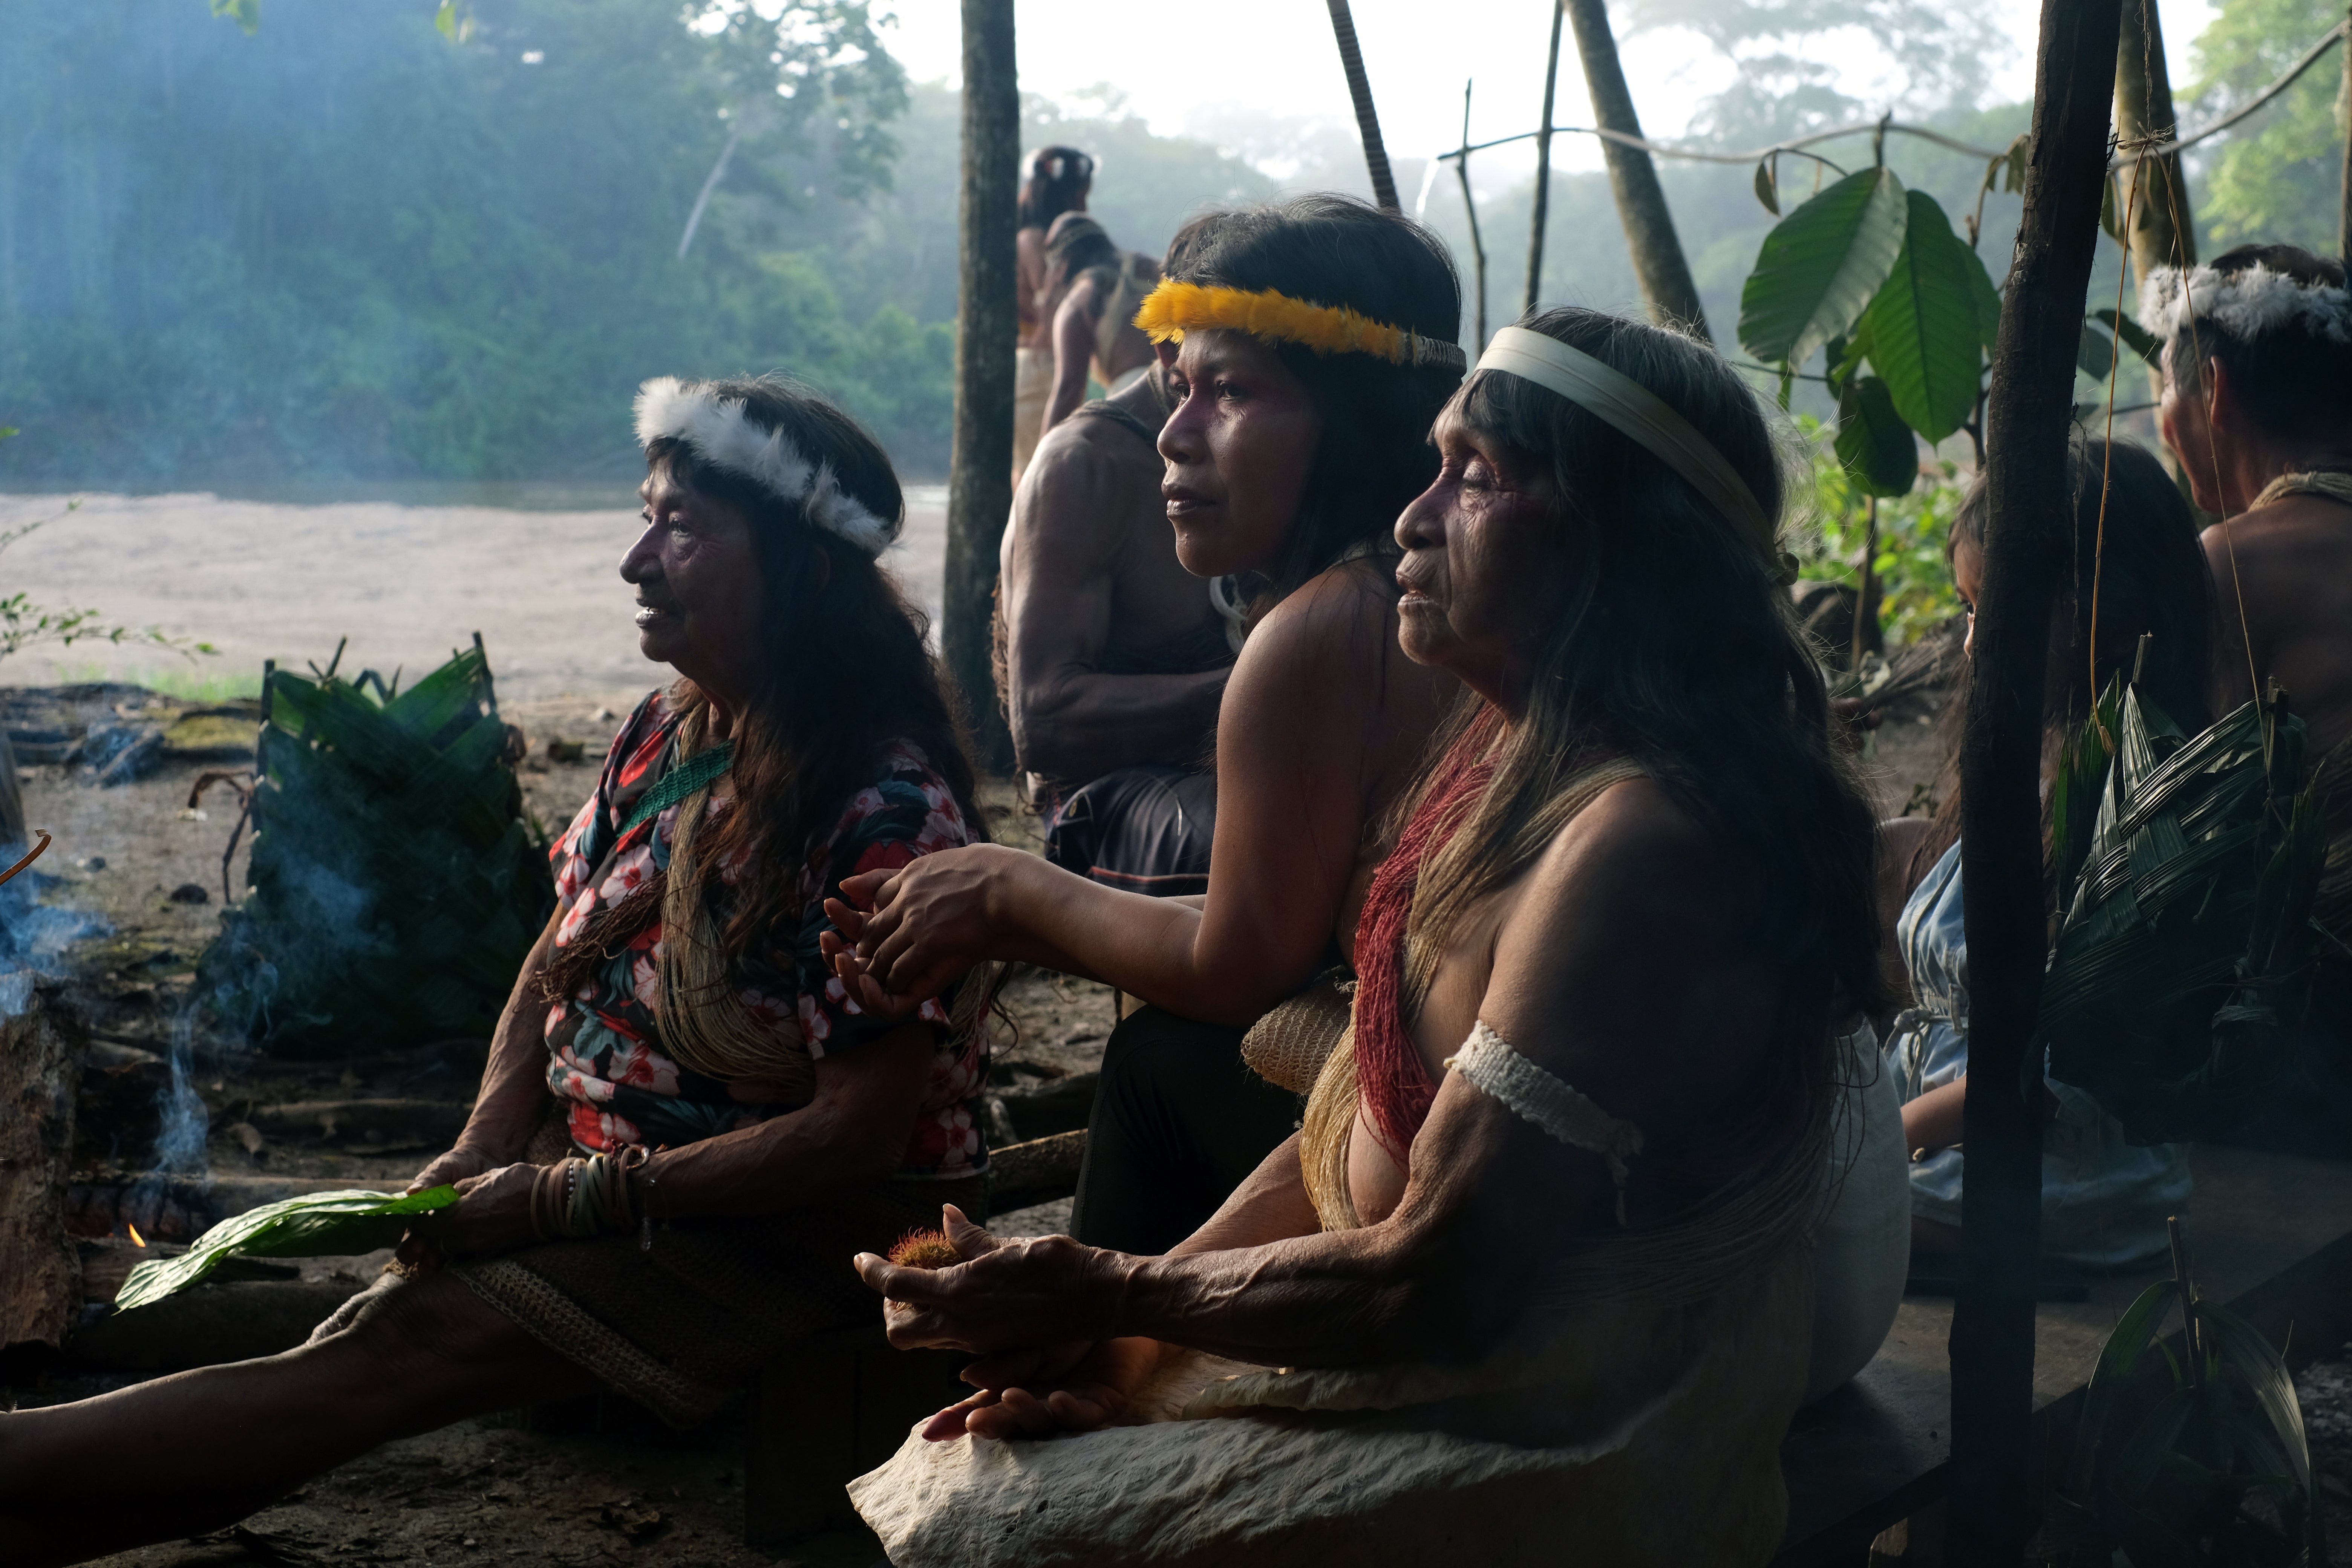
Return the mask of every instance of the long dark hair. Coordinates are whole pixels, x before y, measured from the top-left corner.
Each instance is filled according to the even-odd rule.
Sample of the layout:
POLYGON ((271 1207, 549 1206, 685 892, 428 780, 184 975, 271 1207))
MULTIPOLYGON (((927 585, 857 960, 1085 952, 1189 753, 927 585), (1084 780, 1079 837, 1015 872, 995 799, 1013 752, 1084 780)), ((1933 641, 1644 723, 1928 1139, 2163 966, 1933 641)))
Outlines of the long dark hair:
MULTIPOLYGON (((1740 891, 1737 925, 1754 952, 1783 979, 1782 1019, 1820 1047, 1792 1068, 1815 1089, 1827 1081, 1830 1019, 1879 1002, 1873 897, 1874 820, 1857 780, 1831 735, 1826 690, 1778 575, 1777 549, 1746 534, 1659 458, 1571 401, 1517 375, 1480 371, 1460 390, 1454 406, 1465 426, 1550 465, 1573 589, 1541 648, 1526 712, 1496 752, 1494 782, 1423 880, 1413 921, 1439 921, 1517 875, 1552 839, 1571 783, 1595 762, 1618 753, 1636 761, 1708 835, 1740 891)), ((1784 502, 1780 452, 1756 397, 1720 355, 1681 333, 1595 310, 1569 307, 1535 313, 1517 323, 1590 354, 1657 395, 1714 444, 1774 520, 1784 502)), ((1483 700, 1468 696, 1439 745, 1486 718, 1483 700)))
MULTIPOLYGON (((799 920, 794 889, 813 845, 833 827, 853 795, 872 783, 878 755, 894 740, 914 743, 954 794, 974 840, 987 837, 957 703, 925 643, 928 620, 871 557, 741 475, 710 465, 681 442, 659 438, 646 450, 649 469, 665 465, 678 486, 738 507, 748 520, 765 592, 759 630, 763 677, 736 728, 732 777, 736 802, 700 849, 709 863, 745 866, 722 944, 730 955, 743 954, 781 922, 799 920)), ((882 519, 898 519, 905 510, 899 483, 882 447, 847 415, 787 376, 771 375, 702 384, 724 401, 740 401, 747 418, 766 430, 784 429, 810 459, 829 466, 841 489, 882 519)), ((703 710, 709 699, 690 681, 680 679, 672 697, 682 715, 703 710)))
MULTIPOLYGON (((1446 342, 1458 341, 1462 290, 1443 242, 1411 220, 1348 196, 1322 194, 1220 215, 1171 273, 1181 281, 1255 290, 1271 289, 1313 304, 1347 307, 1381 322, 1446 342)), ((1392 525, 1406 505, 1429 486, 1438 466, 1427 432, 1460 378, 1443 367, 1407 368, 1360 353, 1321 354, 1301 345, 1276 342, 1275 351, 1312 398, 1323 429, 1290 539, 1270 578, 1277 594, 1295 589, 1360 545, 1393 557, 1392 525)))
MULTIPOLYGON (((2211 723, 2209 703, 2214 588, 2189 504, 2158 460, 2138 445, 2077 437, 2069 447, 2067 482, 2074 500, 2065 531, 2031 540, 2060 583, 2059 612, 2069 629, 2063 695, 2045 707, 2045 773, 2063 742, 2086 723, 2097 695, 2118 679, 2130 679, 2142 634, 2153 634, 2140 688, 2182 731, 2192 735, 2211 723), (2090 662, 2095 579, 2097 603, 2097 670, 2095 679, 2090 662), (2099 539, 2102 475, 2108 479, 2104 545, 2099 539)), ((1945 712, 1935 817, 1911 858, 1909 879, 1915 885, 1960 836, 1959 753, 1972 671, 1963 659, 1945 712)), ((1948 549, 1963 539, 1981 550, 1989 502, 1979 477, 1955 517, 1948 549)))
POLYGON ((1065 146, 1046 146, 1032 154, 1028 174, 1018 195, 1017 227, 1045 227, 1065 212, 1082 209, 1090 186, 1095 166, 1093 158, 1080 150, 1065 146))

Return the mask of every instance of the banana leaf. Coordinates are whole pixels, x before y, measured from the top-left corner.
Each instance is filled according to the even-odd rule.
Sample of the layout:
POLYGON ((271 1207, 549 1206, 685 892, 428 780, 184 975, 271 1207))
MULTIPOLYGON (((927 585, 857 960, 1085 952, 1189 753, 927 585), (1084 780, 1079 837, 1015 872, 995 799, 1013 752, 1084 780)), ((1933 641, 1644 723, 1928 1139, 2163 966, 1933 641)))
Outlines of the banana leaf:
POLYGON ((399 1198, 363 1189, 299 1195, 253 1209, 211 1226, 180 1257, 146 1260, 133 1268, 113 1301, 119 1310, 148 1305, 197 1284, 228 1257, 274 1257, 359 1256, 399 1242, 413 1215, 448 1207, 458 1200, 455 1186, 444 1185, 399 1198))
POLYGON ((365 670, 351 680, 338 677, 335 663, 308 678, 282 669, 270 676, 257 756, 247 892, 201 961, 206 993, 222 1019, 278 1055, 299 1057, 396 1048, 435 1039, 490 1035, 521 963, 554 903, 544 835, 524 811, 486 658, 479 643, 403 690, 365 670))
POLYGON ((2088 1090, 2137 1143, 2212 1137, 2242 1121, 2272 1089, 2293 1055, 2320 934, 2309 917, 2326 853, 2325 824, 2305 779, 2305 730, 2280 698, 2243 706, 2198 735, 2189 737, 2136 688, 2112 687, 2062 758, 2053 795, 2052 859, 2062 918, 2042 987, 2039 1027, 2052 1077, 2088 1090))

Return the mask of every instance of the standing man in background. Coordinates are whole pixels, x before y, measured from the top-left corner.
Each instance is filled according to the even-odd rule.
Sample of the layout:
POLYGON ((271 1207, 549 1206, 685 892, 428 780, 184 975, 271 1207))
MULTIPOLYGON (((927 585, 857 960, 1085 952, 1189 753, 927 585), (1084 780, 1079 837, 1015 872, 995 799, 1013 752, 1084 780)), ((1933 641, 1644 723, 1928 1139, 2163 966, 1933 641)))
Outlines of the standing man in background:
POLYGON ((1047 146, 1032 154, 1029 173, 1018 198, 1016 243, 1019 321, 1014 400, 1013 481, 1017 488, 1038 444, 1054 375, 1054 349, 1045 335, 1048 321, 1040 314, 1039 302, 1047 284, 1046 233, 1055 219, 1066 212, 1085 213, 1095 164, 1090 155, 1071 147, 1047 146))
MULTIPOLYGON (((1177 896, 1204 891, 1214 818, 1214 778, 1202 765, 1242 627, 1229 585, 1192 576, 1178 560, 1160 489, 1163 467, 1155 444, 1173 405, 1157 363, 1110 397, 1081 405, 1044 437, 1017 494, 1001 552, 998 682, 1028 797, 1048 818, 1047 858, 1065 868, 1129 890, 1177 896)), ((1169 246, 1168 265, 1176 266, 1218 219, 1189 223, 1169 246)))

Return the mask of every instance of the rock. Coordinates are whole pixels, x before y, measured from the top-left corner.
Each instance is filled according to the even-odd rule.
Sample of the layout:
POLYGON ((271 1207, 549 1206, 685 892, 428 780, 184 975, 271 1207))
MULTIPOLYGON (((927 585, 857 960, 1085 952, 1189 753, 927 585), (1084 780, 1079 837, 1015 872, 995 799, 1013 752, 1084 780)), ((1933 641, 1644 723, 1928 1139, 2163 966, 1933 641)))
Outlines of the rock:
POLYGON ((174 887, 167 896, 170 901, 180 904, 201 905, 209 902, 209 892, 203 885, 193 882, 186 882, 174 887))

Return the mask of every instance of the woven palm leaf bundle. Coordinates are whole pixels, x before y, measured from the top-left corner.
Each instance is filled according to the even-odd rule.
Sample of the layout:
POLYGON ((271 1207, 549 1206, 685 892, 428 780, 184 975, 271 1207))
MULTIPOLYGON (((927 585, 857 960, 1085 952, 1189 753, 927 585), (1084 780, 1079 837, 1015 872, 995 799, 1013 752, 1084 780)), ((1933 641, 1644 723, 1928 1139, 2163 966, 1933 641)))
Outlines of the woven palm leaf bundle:
POLYGON ((2140 1144, 2210 1137, 2240 1122, 2271 1089, 2294 1054, 2319 935, 2309 916, 2326 852, 2325 822, 2305 779, 2305 729, 2274 688, 2267 701, 2248 703, 2191 738, 2136 689, 2110 690, 2063 761, 2053 803, 2053 860, 2062 919, 2042 994, 2039 1026, 2053 1078, 2087 1089, 2140 1144))
POLYGON ((277 1054, 336 1055, 409 1047, 455 1037, 488 1037, 554 900, 543 833, 524 810, 486 658, 478 642, 404 691, 369 672, 345 680, 331 666, 310 679, 281 669, 269 676, 250 808, 255 833, 245 900, 231 912, 201 966, 217 1012, 277 1054))

